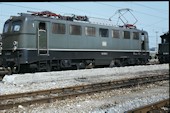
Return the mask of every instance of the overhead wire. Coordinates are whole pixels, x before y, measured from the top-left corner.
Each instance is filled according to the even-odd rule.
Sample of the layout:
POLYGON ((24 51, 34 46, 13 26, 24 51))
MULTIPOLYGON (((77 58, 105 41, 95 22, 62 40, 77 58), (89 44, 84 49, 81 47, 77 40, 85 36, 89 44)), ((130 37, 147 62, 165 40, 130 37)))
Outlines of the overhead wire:
MULTIPOLYGON (((18 5, 6 3, 0 3, 3 5, 13 6, 23 8, 37 10, 45 10, 47 9, 43 9, 37 8, 29 7, 18 5)), ((83 12, 87 12, 92 13, 91 11, 87 11, 79 9, 72 7, 60 4, 60 6, 61 6, 75 10, 83 12)), ((91 16, 87 16, 90 18, 94 18, 99 19, 108 20, 110 19, 96 17, 91 16)), ((102 15, 98 13, 94 13, 93 11, 93 16, 94 14, 97 15, 104 16, 105 17, 107 15, 102 15)), ((66 12, 56 11, 58 12, 66 14, 66 12)), ((57 4, 52 3, 48 3, 50 4, 55 5, 57 4)), ((58 6, 59 5, 57 5, 57 6, 58 6)), ((1 13, 1 15, 2 15, 2 14, 1 13)))
POLYGON ((38 8, 29 7, 18 5, 6 3, 0 3, 3 5, 13 6, 18 7, 30 9, 43 10, 38 8))
MULTIPOLYGON (((36 8, 23 6, 19 5, 12 4, 6 3, 2 3, 0 4, 6 5, 19 7, 32 9, 41 10, 46 10, 44 9, 36 8)), ((139 11, 135 10, 135 12, 136 12, 150 16, 161 18, 169 20, 167 19, 169 18, 165 18, 155 15, 153 15, 139 11)), ((91 11, 86 11, 72 7, 59 4, 61 5, 61 6, 76 10, 83 12, 90 12, 91 14, 91 11)), ((121 8, 123 7, 114 6, 109 4, 97 2, 93 2, 95 3, 104 5, 116 8, 121 8)), ((134 3, 132 2, 134 4, 141 5, 141 6, 153 9, 157 9, 156 8, 148 7, 144 5, 142 5, 138 3, 134 3)), ((101 14, 95 13, 92 14, 100 15, 101 17, 101 14)), ((57 4, 52 4, 54 5, 55 5, 57 4)), ((105 16, 107 15, 102 15, 105 16)), ((53 3, 49 3, 51 4, 53 3)), ((62 13, 64 13, 63 11, 62 13)))
MULTIPOLYGON (((168 18, 164 18, 159 16, 146 13, 139 11, 135 10, 135 12, 139 13, 150 16, 155 17, 166 19, 168 20, 168 18)), ((114 6, 109 4, 97 2, 95 2, 93 3, 102 4, 103 5, 112 7, 117 8, 124 8, 122 7, 114 6)))
MULTIPOLYGON (((0 3, 3 5, 13 6, 27 9, 36 10, 40 11, 44 10, 44 11, 48 9, 43 8, 45 9, 39 8, 29 7, 18 5, 6 3, 0 3)), ((63 13, 64 13, 66 12, 62 12, 58 11, 58 12, 63 13)))
POLYGON ((148 6, 134 2, 130 2, 132 3, 139 6, 147 8, 154 10, 156 10, 160 12, 161 12, 164 11, 162 12, 166 11, 168 14, 168 10, 155 8, 153 7, 148 6), (163 11, 161 11, 161 10, 162 10, 163 11))
MULTIPOLYGON (((1 4, 5 5, 16 6, 14 7, 28 8, 26 9, 30 8, 29 9, 44 10, 44 9, 37 8, 29 7, 18 5, 6 3, 1 3, 1 4)), ((68 6, 62 5, 61 4, 59 5, 65 7, 76 10, 83 12, 90 12, 88 11, 83 10, 68 6)), ((103 5, 105 5, 116 8, 120 8, 122 7, 114 6, 109 4, 98 2, 93 2, 95 3, 103 5)), ((156 17, 163 18, 158 16, 152 15, 138 11, 135 10, 135 11, 140 13, 143 14, 156 17)), ((148 7, 144 5, 142 5, 138 3, 132 3, 134 4, 141 5, 141 6, 153 9, 157 9, 156 8, 148 7)), ((90 17, 93 18, 95 18, 107 20, 109 19, 94 17, 90 17)), ((152 25, 153 25, 155 24, 151 24, 149 25, 145 25, 145 27, 152 25)), ((101 17, 101 14, 95 13, 96 15, 100 15, 101 17)), ((164 18, 162 19, 166 19, 168 18, 164 18)), ((55 4, 54 4, 52 5, 57 5, 55 4)), ((66 13, 64 12, 63 12, 61 13, 66 13)), ((113 17, 115 15, 114 13, 113 17)), ((154 23, 157 24, 157 22, 154 23)), ((105 16, 104 14, 103 16, 105 16)))
POLYGON ((156 24, 160 23, 164 21, 168 21, 166 20, 162 19, 160 20, 155 22, 148 25, 143 26, 146 27, 144 28, 150 27, 156 24))

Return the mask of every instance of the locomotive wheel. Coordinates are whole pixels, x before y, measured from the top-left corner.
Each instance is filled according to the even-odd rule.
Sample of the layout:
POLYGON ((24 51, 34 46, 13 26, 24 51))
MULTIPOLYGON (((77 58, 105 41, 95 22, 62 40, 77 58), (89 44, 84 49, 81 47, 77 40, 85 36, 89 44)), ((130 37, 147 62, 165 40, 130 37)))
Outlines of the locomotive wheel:
POLYGON ((109 66, 110 67, 122 67, 126 65, 130 65, 129 64, 127 61, 128 60, 117 59, 116 60, 112 60, 109 66))
POLYGON ((123 64, 119 61, 121 60, 115 60, 115 66, 117 67, 121 67, 122 65, 123 64))
POLYGON ((78 63, 76 63, 76 64, 72 66, 72 68, 77 70, 81 69, 85 69, 85 64, 82 62, 78 63))
POLYGON ((87 65, 86 68, 87 69, 91 69, 95 66, 94 63, 91 63, 87 65))
POLYGON ((111 67, 116 67, 115 62, 116 61, 112 60, 109 66, 109 67, 113 68, 111 67))

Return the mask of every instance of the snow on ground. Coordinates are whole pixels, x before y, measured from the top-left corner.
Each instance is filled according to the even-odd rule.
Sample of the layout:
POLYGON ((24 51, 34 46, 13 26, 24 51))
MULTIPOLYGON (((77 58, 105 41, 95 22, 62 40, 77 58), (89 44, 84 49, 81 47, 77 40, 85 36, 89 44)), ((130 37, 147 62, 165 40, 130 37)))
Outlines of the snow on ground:
POLYGON ((45 89, 58 88, 77 85, 83 84, 87 84, 97 82, 101 82, 114 80, 118 79, 134 77, 142 75, 160 73, 164 72, 168 72, 169 68, 169 64, 162 64, 160 65, 155 65, 135 66, 124 67, 104 68, 93 69, 75 70, 64 71, 52 72, 48 72, 38 73, 32 74, 34 73, 21 74, 7 75, 3 78, 3 82, 0 83, 0 95, 4 94, 15 93, 30 91, 43 90, 45 89), (82 82, 81 78, 85 78, 82 82))

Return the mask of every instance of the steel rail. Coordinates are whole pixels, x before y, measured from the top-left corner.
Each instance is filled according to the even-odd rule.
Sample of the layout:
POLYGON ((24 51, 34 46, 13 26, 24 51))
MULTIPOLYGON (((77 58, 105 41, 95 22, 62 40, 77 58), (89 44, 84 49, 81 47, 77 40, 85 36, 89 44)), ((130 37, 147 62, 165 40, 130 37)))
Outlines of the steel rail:
POLYGON ((111 81, 107 82, 90 84, 86 85, 73 86, 64 88, 60 88, 54 89, 37 91, 31 92, 27 92, 15 94, 1 95, 0 96, 0 110, 7 109, 21 105, 25 106, 28 105, 36 103, 43 103, 50 102, 57 99, 64 99, 70 97, 78 96, 79 95, 86 94, 103 91, 107 90, 120 88, 133 86, 143 84, 150 83, 158 81, 167 80, 169 80, 169 74, 165 74, 163 75, 158 75, 142 77, 129 78, 118 80, 111 81), (15 99, 20 98, 25 98, 25 97, 29 98, 33 97, 33 99, 32 100, 28 100, 21 102, 15 102, 15 99), (5 100, 10 100, 10 103, 4 104, 3 101, 7 101, 5 100), (12 101, 9 99, 13 99, 12 101))
POLYGON ((169 113, 170 111, 170 104, 169 103, 170 99, 168 98, 169 99, 162 100, 158 102, 154 103, 144 106, 131 110, 124 112, 125 113, 169 113))

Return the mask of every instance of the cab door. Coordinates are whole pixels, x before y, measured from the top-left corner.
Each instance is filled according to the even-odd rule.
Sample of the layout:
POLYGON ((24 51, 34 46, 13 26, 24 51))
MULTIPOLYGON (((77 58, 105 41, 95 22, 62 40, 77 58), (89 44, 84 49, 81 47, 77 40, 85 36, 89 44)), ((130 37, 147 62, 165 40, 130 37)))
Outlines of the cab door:
POLYGON ((141 52, 145 51, 144 52, 146 51, 145 42, 146 38, 145 40, 145 34, 143 32, 141 35, 141 52))
POLYGON ((37 39, 38 37, 37 41, 38 45, 37 43, 38 47, 38 55, 49 55, 48 44, 48 39, 49 35, 48 30, 49 32, 48 28, 48 24, 49 26, 48 22, 39 22, 38 25, 38 30, 37 28, 38 32, 38 36, 37 39))

